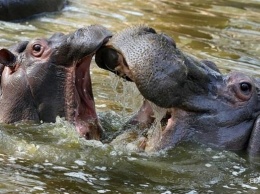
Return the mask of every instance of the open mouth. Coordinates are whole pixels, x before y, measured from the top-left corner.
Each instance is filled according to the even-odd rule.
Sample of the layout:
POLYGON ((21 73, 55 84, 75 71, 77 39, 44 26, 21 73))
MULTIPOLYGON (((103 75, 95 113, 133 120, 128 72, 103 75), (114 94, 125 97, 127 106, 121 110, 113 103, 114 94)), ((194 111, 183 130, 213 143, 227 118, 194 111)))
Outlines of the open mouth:
POLYGON ((99 124, 97 114, 95 108, 95 104, 93 95, 92 88, 90 73, 90 65, 92 58, 94 54, 92 54, 85 57, 78 62, 77 63, 75 67, 75 76, 74 81, 75 79, 74 99, 75 101, 74 120, 76 128, 80 135, 87 139, 94 139, 99 140, 102 132, 101 126, 99 124))
POLYGON ((145 137, 145 141, 140 144, 140 149, 147 151, 153 151, 157 150, 158 147, 160 147, 160 142, 164 139, 163 136, 167 135, 168 132, 174 129, 175 123, 175 117, 174 110, 162 108, 152 104, 153 114, 155 118, 153 123, 152 123, 151 127, 146 130, 146 133, 142 133, 145 137))
MULTIPOLYGON (((100 126, 98 118, 95 107, 95 103, 93 94, 92 87, 90 72, 90 67, 91 61, 98 48, 104 44, 106 44, 111 36, 109 35, 104 39, 102 44, 98 47, 97 47, 95 51, 76 62, 73 67, 75 72, 71 75, 75 76, 72 79, 72 85, 74 85, 74 92, 74 99, 70 99, 75 102, 73 110, 74 120, 76 129, 81 136, 87 139, 91 139, 100 140, 103 131, 101 126, 100 126)), ((71 109, 71 107, 68 108, 71 109)), ((72 94, 67 94, 70 95, 72 94)))

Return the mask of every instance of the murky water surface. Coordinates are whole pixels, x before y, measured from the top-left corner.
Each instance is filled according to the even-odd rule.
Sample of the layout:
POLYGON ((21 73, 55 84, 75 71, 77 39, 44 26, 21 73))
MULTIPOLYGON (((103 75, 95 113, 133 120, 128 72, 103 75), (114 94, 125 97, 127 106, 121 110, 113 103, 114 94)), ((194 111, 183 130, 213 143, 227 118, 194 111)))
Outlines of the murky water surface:
MULTIPOLYGON (((57 122, 53 124, 25 124, 1 125, 0 138, 0 193, 162 193, 166 194, 175 193, 260 193, 260 167, 250 162, 245 154, 211 149, 203 146, 183 144, 174 149, 164 152, 151 155, 115 149, 114 147, 94 141, 88 141, 78 138, 74 128, 62 119, 57 118, 57 122)), ((197 57, 214 61, 224 73, 233 70, 239 70, 260 77, 260 0, 227 0, 223 1, 199 0, 192 1, 184 0, 169 1, 163 0, 98 0, 94 1, 84 0, 74 0, 62 13, 48 15, 22 23, 12 23, 0 22, 0 43, 2 47, 11 45, 17 41, 31 39, 37 37, 48 37, 53 33, 59 31, 66 33, 71 32, 80 27, 96 23, 102 24, 114 32, 134 24, 146 24, 173 37, 181 49, 197 57)), ((107 130, 114 131, 118 130, 129 116, 136 111, 142 99, 134 87, 97 68, 93 62, 92 75, 97 109, 104 125, 107 130)))

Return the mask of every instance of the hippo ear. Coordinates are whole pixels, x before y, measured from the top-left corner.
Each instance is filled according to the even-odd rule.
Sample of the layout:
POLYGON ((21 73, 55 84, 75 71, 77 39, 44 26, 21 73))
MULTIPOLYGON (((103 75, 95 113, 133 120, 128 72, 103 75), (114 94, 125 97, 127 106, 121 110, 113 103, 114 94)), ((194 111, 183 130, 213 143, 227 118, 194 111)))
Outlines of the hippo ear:
POLYGON ((258 116, 256 120, 252 131, 251 134, 247 150, 248 150, 249 156, 252 157, 260 156, 260 116, 258 116))
POLYGON ((14 54, 8 50, 6 49, 1 49, 0 52, 0 63, 6 66, 13 66, 16 58, 14 54))

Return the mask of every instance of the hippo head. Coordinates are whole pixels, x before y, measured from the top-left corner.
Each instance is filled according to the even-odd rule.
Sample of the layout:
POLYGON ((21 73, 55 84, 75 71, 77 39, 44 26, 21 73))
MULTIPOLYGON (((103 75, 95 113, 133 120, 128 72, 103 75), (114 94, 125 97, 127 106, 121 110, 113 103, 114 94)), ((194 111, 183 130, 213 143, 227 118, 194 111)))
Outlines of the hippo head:
MULTIPOLYGON (((260 148, 260 139, 257 121, 260 109, 259 84, 256 79, 239 72, 232 72, 226 75, 222 75, 214 63, 209 61, 200 61, 184 53, 177 48, 175 42, 168 36, 164 34, 158 34, 154 29, 144 26, 134 26, 126 29, 116 35, 104 46, 96 53, 96 62, 99 67, 109 70, 125 78, 134 82, 144 98, 158 106, 165 109, 165 116, 161 119, 164 125, 161 129, 161 134, 157 139, 153 139, 154 142, 147 142, 153 145, 153 149, 157 150, 172 147, 182 140, 191 140, 211 146, 231 150, 240 150, 249 147, 249 151, 253 153, 259 152, 260 148)), ((152 114, 153 112, 148 106, 146 101, 138 114, 144 119, 144 114, 151 114, 145 120, 151 122, 152 114)))
POLYGON ((27 120, 49 122, 55 122, 57 116, 65 117, 66 119, 75 124, 77 131, 83 136, 88 139, 99 139, 102 131, 97 118, 91 84, 90 73, 90 63, 95 51, 111 38, 111 33, 102 26, 95 25, 79 29, 73 33, 66 35, 58 32, 48 39, 37 39, 30 41, 21 42, 7 49, 4 48, 0 50, 0 72, 1 76, 0 89, 0 122, 5 123, 10 123, 23 120, 27 120))

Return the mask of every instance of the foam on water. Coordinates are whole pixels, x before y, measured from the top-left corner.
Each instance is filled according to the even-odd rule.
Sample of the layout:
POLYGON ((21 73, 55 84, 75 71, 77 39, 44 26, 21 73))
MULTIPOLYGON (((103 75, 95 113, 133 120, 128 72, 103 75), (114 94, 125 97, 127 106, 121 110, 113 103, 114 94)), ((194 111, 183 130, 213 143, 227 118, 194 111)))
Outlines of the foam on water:
MULTIPOLYGON (((15 126, 12 125, 8 126, 14 129, 6 130, 0 130, 0 149, 4 151, 8 154, 12 156, 7 160, 11 161, 15 161, 16 158, 28 158, 32 159, 36 161, 50 161, 51 163, 61 161, 70 161, 80 155, 84 156, 88 153, 84 150, 87 148, 100 149, 106 149, 107 145, 104 144, 99 141, 91 140, 87 141, 83 138, 79 137, 79 135, 76 131, 74 126, 68 122, 61 118, 57 117, 56 123, 45 123, 37 125, 34 125, 26 129, 22 123, 15 126)), ((45 162, 44 165, 48 165, 48 162, 45 162)))

